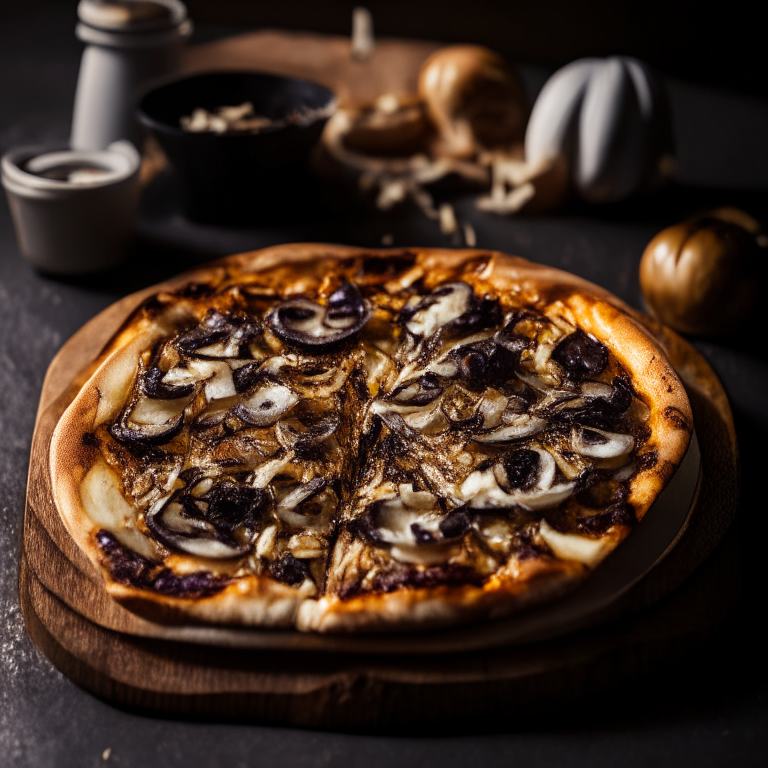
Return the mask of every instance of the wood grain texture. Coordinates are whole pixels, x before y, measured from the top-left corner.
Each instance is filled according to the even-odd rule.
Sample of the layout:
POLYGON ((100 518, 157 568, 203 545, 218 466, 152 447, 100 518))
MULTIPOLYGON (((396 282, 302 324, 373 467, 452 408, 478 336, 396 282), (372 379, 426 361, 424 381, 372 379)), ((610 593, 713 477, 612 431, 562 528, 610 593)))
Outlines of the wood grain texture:
MULTIPOLYGON (((91 691, 124 704, 174 712, 201 712, 315 726, 354 726, 406 722, 405 713, 427 705, 436 719, 465 711, 482 712, 489 702, 524 695, 542 706, 595 685, 603 664, 611 657, 611 678, 642 673, 648 658, 658 659, 689 637, 708 631, 732 602, 732 579, 714 586, 699 579, 660 605, 659 601, 677 589, 711 554, 735 518, 738 490, 738 457, 731 411, 720 383, 704 359, 686 341, 638 314, 665 346, 690 395, 701 452, 701 485, 687 531, 670 555, 645 578, 602 613, 591 618, 596 627, 585 632, 540 643, 490 649, 482 627, 453 630, 460 642, 432 643, 430 654, 349 654, 351 639, 325 638, 324 653, 308 651, 296 638, 299 633, 282 632, 287 651, 216 649, 216 628, 159 626, 130 613, 106 595, 100 576, 67 533, 52 500, 47 454, 53 429, 97 356, 133 309, 158 287, 153 287, 117 302, 77 332, 52 362, 44 383, 32 446, 25 518, 21 583, 25 614, 32 636, 60 669, 91 691), (458 654, 457 648, 476 650, 458 654), (669 612, 670 599, 678 606, 669 612)), ((265 646, 274 645, 275 633, 265 633, 265 646)))
POLYGON ((416 94, 418 74, 422 64, 432 52, 442 46, 436 42, 388 39, 378 41, 370 57, 362 62, 351 57, 349 37, 277 30, 263 30, 198 45, 186 50, 181 70, 189 74, 208 71, 243 70, 260 71, 315 81, 335 92, 341 106, 369 102, 384 94, 391 93, 401 96, 416 94))

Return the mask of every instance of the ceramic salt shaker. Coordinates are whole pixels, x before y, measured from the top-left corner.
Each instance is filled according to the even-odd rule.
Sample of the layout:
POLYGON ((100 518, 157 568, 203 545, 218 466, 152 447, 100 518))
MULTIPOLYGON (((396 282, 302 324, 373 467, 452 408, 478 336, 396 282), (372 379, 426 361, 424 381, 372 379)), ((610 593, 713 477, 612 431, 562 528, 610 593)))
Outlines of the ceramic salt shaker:
POLYGON ((178 69, 183 41, 190 35, 192 26, 183 3, 178 0, 81 0, 78 6, 77 36, 86 44, 82 59, 75 97, 71 142, 73 150, 102 150, 115 141, 125 138, 141 148, 144 135, 143 129, 134 118, 135 103, 140 90, 155 79, 178 69))
POLYGON ((0 166, 21 254, 38 269, 53 274, 79 274, 103 270, 122 261, 133 232, 140 191, 139 173, 141 161, 138 151, 127 140, 111 144, 106 150, 71 150, 58 147, 23 147, 11 150, 2 157, 0 166))

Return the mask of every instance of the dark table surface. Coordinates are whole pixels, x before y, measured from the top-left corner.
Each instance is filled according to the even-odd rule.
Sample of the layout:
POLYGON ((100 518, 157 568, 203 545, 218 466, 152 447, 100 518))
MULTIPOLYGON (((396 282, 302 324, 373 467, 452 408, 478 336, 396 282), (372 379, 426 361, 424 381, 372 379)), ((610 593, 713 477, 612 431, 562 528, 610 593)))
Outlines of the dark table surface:
MULTIPOLYGON (((725 383, 734 410, 742 454, 742 497, 738 530, 729 535, 739 548, 742 580, 741 599, 728 618, 706 642, 693 648, 687 658, 610 693, 601 707, 590 701, 571 717, 561 711, 522 725, 502 714, 482 732, 454 728, 444 734, 352 734, 222 723, 211 724, 153 717, 118 709, 75 686, 34 647, 25 630, 18 599, 18 564, 29 448, 38 397, 46 369, 58 349, 84 322, 119 297, 208 258, 283 242, 309 240, 377 246, 388 233, 397 245, 451 246, 431 222, 407 211, 387 215, 368 213, 313 215, 289 223, 234 230, 191 225, 179 215, 172 179, 158 182, 144 198, 137 240, 126 267, 88 279, 61 280, 37 274, 19 255, 7 206, 0 202, 0 464, 3 521, 0 527, 0 766, 242 766, 256 764, 305 765, 524 765, 655 766, 766 765, 768 758, 768 672, 761 621, 766 607, 768 518, 761 479, 768 426, 768 359, 760 312, 754 313, 743 339, 694 340, 725 383)), ((669 79, 678 151, 678 185, 657 197, 606 209, 572 208, 555 216, 533 219, 500 219, 475 212, 470 199, 458 200, 457 212, 476 227, 478 244, 564 268, 603 285, 636 306, 642 305, 636 270, 645 244, 659 229, 692 212, 711 205, 738 204, 765 221, 768 207, 768 100, 669 79)), ((66 141, 81 50, 73 35, 75 3, 33 3, 0 9, 0 151, 26 144, 66 141)), ((547 72, 527 66, 522 75, 534 96, 547 72)), ((196 34, 209 38, 228 31, 205 26, 196 34)))

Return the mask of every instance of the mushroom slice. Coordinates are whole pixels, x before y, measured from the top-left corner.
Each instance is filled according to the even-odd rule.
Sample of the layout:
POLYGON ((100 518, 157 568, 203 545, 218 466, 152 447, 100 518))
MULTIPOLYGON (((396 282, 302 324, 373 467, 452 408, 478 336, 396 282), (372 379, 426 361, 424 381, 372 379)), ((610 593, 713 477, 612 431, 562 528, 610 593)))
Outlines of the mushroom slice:
POLYGON ((109 428, 110 434, 121 444, 142 446, 159 445, 168 442, 181 432, 184 422, 184 409, 189 403, 188 399, 180 399, 160 400, 141 395, 129 412, 124 412, 109 428))
POLYGON ((214 427, 224 422, 233 407, 237 405, 238 399, 236 396, 214 400, 202 411, 197 415, 194 421, 195 425, 204 428, 214 427))
POLYGON ((428 492, 414 491, 411 484, 399 485, 399 496, 375 502, 366 513, 368 537, 374 543, 388 545, 394 558, 402 562, 427 565, 444 562, 453 554, 453 546, 470 528, 469 520, 463 512, 457 511, 446 516, 439 508, 436 497, 428 492))
POLYGON ((517 414, 513 413, 503 415, 504 425, 487 432, 473 435, 472 439, 476 442, 484 444, 493 444, 509 442, 527 437, 537 433, 544 429, 547 423, 545 420, 526 414, 517 414))
POLYGON ((230 559, 244 556, 252 549, 251 545, 240 542, 218 530, 211 523, 194 516, 187 515, 184 505, 174 499, 162 505, 157 511, 145 515, 146 524, 157 538, 171 548, 195 556, 214 559, 230 559))
POLYGON ((147 397, 155 399, 175 399, 187 397, 194 392, 194 384, 193 382, 174 385, 165 381, 164 378, 167 374, 154 364, 146 372, 143 378, 141 386, 143 392, 147 397))
POLYGON ((576 427, 572 429, 571 438, 573 449, 582 455, 597 459, 613 459, 629 455, 634 447, 635 441, 631 435, 609 432, 594 428, 576 427))
POLYGON ((305 298, 298 298, 286 300, 269 312, 266 319, 274 333, 283 341, 290 345, 311 353, 323 353, 331 350, 360 331, 370 318, 371 308, 354 285, 346 282, 329 297, 327 306, 322 306, 305 298))
POLYGON ((277 424, 275 432, 276 438, 282 447, 299 451, 305 450, 319 445, 331 436, 338 428, 340 424, 340 418, 337 413, 332 413, 301 431, 297 431, 289 424, 281 422, 277 424))
POLYGON ((308 482, 300 485, 286 495, 275 507, 275 514, 292 529, 310 530, 323 534, 330 532, 332 514, 338 502, 336 495, 328 485, 324 478, 314 478, 308 482))
POLYGON ((614 541, 611 537, 605 537, 601 539, 593 539, 578 535, 560 533, 550 526, 546 520, 542 520, 540 526, 540 534, 542 539, 558 558, 574 560, 584 564, 590 568, 596 567, 613 549, 614 541))
POLYGON ((208 401, 230 397, 236 394, 236 391, 232 376, 232 369, 228 363, 224 361, 197 359, 191 359, 186 366, 177 366, 166 373, 162 379, 162 385, 175 387, 193 385, 198 382, 205 382, 205 396, 208 401))
POLYGON ((471 509, 500 509, 518 506, 531 511, 554 508, 573 493, 576 483, 570 482, 555 484, 556 466, 553 457, 543 449, 536 448, 517 451, 503 462, 485 470, 478 470, 469 475, 461 487, 461 494, 471 509), (537 459, 531 460, 530 454, 538 454, 537 459))
POLYGON ((464 282, 458 282, 439 287, 413 307, 402 310, 400 319, 405 322, 406 329, 415 336, 429 337, 442 327, 464 315, 470 307, 474 296, 472 287, 464 282))
POLYGON ((260 328, 256 321, 247 317, 226 315, 215 310, 209 310, 200 325, 182 334, 175 339, 176 346, 187 355, 206 358, 234 358, 239 356, 242 348, 260 333, 260 328))
POLYGON ((250 425, 258 427, 266 427, 275 424, 282 416, 293 408, 299 401, 299 397, 287 387, 279 383, 268 380, 252 394, 233 409, 234 414, 250 425))
POLYGON ((502 416, 510 400, 497 390, 489 387, 484 394, 478 406, 478 411, 483 419, 483 427, 487 429, 498 427, 502 421, 502 416))
POLYGON ((330 397, 341 389, 347 381, 352 367, 347 360, 337 364, 333 364, 326 368, 318 370, 310 368, 308 372, 299 367, 289 373, 289 380, 291 384, 300 395, 317 399, 330 397))
POLYGON ((408 426, 423 434, 433 435, 443 431, 449 426, 448 420, 440 408, 436 404, 432 409, 407 414, 403 416, 403 419, 408 426))
POLYGON ((424 406, 431 403, 441 395, 443 390, 437 377, 434 373, 427 373, 417 378, 403 383, 394 390, 388 399, 400 405, 424 406))

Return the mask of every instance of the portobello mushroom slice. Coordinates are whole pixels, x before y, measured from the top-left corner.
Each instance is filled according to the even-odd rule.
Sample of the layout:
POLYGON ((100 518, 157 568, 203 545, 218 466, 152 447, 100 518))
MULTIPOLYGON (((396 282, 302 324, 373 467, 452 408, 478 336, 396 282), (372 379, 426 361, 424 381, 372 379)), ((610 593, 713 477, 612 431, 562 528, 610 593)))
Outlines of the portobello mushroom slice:
POLYGON ((145 521, 150 530, 159 540, 172 549, 195 556, 214 559, 230 559, 244 556, 251 551, 253 545, 239 541, 220 530, 210 522, 202 518, 188 514, 184 504, 178 501, 178 496, 174 496, 155 511, 146 514, 145 521))
POLYGON ((346 283, 330 295, 326 307, 305 298, 297 298, 284 301, 268 313, 266 320, 273 332, 284 342, 309 354, 323 354, 334 350, 341 344, 355 336, 364 326, 371 316, 371 307, 352 283, 346 283))
POLYGON ((189 402, 189 398, 181 399, 177 398, 164 400, 151 398, 141 393, 133 406, 123 412, 108 429, 113 438, 124 445, 138 447, 156 446, 169 442, 181 432, 184 422, 184 411, 189 402))
POLYGON ((425 491, 414 491, 412 484, 401 484, 398 488, 398 495, 388 499, 382 499, 371 505, 357 525, 367 539, 376 546, 388 547, 393 557, 403 563, 428 565, 445 562, 454 554, 456 546, 471 527, 469 519, 464 510, 455 510, 446 514, 439 506, 436 495, 425 491))
POLYGON ((554 508, 574 493, 576 485, 575 481, 556 483, 556 462, 548 451, 538 448, 517 450, 492 467, 477 470, 469 475, 461 486, 461 494, 470 509, 478 510, 489 509, 504 509, 519 507, 531 511, 554 508))
POLYGON ((247 398, 234 407, 233 413, 245 422, 255 427, 265 427, 273 425, 299 402, 299 397, 290 389, 284 385, 269 379, 265 378, 260 386, 247 398))

